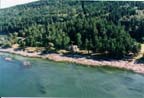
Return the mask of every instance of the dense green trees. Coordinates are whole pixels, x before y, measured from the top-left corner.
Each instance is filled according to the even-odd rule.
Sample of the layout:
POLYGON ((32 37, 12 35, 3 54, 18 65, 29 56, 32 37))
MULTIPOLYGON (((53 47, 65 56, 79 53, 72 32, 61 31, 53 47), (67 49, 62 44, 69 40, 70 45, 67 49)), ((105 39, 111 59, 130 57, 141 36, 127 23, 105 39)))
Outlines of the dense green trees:
MULTIPOLYGON (((113 23, 106 20, 103 20, 95 18, 91 18, 85 19, 87 18, 80 18, 82 19, 77 19, 69 21, 63 22, 54 23, 46 25, 34 25, 26 29, 26 28, 20 32, 19 33, 19 37, 20 37, 24 38, 22 39, 23 41, 20 40, 19 44, 23 47, 25 46, 40 47, 49 47, 49 44, 52 43, 55 48, 58 49, 65 49, 72 43, 78 45, 80 49, 92 50, 94 52, 100 52, 104 53, 107 52, 112 55, 118 56, 122 56, 126 55, 131 52, 133 53, 137 53, 139 50, 139 46, 137 42, 133 39, 131 37, 124 29, 124 27, 120 25, 117 26, 113 23), (77 24, 77 21, 81 21, 81 24, 77 24)), ((13 41, 15 41, 17 36, 16 33, 11 34, 10 32, 10 35, 13 41)))
POLYGON ((82 39, 81 34, 82 33, 77 33, 76 36, 76 43, 80 48, 82 44, 81 37, 82 39))
POLYGON ((10 37, 9 37, 11 44, 19 43, 21 47, 31 46, 34 47, 47 47, 45 48, 53 47, 56 49, 67 49, 68 45, 75 44, 81 49, 90 50, 94 52, 109 53, 110 55, 117 56, 122 56, 126 55, 130 53, 138 53, 140 46, 136 41, 144 42, 144 21, 140 13, 144 9, 141 2, 87 2, 71 1, 63 0, 63 2, 58 2, 58 0, 43 0, 38 2, 26 5, 0 10, 0 32, 10 33, 10 37), (19 33, 13 33, 17 31, 19 33))

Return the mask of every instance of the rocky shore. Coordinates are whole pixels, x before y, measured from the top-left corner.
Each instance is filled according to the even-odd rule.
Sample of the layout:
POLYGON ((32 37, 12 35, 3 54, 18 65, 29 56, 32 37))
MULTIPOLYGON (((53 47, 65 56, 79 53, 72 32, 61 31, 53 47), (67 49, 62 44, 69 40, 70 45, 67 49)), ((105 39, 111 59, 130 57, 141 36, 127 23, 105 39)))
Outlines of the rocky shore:
POLYGON ((40 52, 30 53, 29 53, 25 51, 19 51, 21 50, 16 51, 12 48, 4 49, 0 48, 0 52, 4 52, 8 53, 17 54, 23 56, 29 57, 33 57, 36 58, 34 57, 40 58, 47 59, 59 62, 68 62, 72 63, 81 64, 86 66, 90 66, 94 67, 99 66, 106 66, 119 68, 133 71, 135 72, 144 74, 144 64, 139 64, 134 62, 136 61, 132 61, 116 60, 108 60, 110 61, 104 60, 98 60, 88 59, 85 57, 69 57, 59 54, 55 53, 47 54, 41 54, 40 52))

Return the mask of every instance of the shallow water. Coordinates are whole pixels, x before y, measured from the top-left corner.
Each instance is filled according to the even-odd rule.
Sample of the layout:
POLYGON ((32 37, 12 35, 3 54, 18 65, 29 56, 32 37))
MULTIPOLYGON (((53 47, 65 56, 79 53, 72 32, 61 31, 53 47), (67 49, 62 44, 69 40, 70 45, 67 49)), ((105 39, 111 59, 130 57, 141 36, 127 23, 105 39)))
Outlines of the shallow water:
POLYGON ((1 54, 0 57, 0 96, 27 96, 32 97, 38 96, 65 97, 80 97, 93 98, 91 97, 98 98, 144 98, 144 76, 139 74, 134 73, 127 71, 118 70, 109 68, 94 68, 79 66, 75 64, 63 63, 56 63, 51 61, 33 58, 29 58, 23 57, 17 55, 5 54, 1 54), (24 67, 23 65, 23 61, 30 61, 32 65, 32 67, 28 68, 24 67), (4 57, 10 57, 14 59, 11 62, 7 61, 5 61, 4 57))

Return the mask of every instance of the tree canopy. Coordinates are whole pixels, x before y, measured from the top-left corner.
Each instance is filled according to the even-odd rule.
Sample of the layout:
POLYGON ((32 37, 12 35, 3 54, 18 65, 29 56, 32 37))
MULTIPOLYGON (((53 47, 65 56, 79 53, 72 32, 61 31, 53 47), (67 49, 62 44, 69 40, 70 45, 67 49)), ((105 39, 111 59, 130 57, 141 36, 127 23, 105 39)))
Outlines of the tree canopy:
POLYGON ((94 52, 107 52, 112 55, 117 56, 123 56, 129 53, 137 53, 140 47, 138 42, 144 42, 144 2, 112 2, 106 1, 108 2, 98 1, 87 1, 59 0, 40 0, 40 1, 28 4, 0 10, 0 32, 4 32, 6 34, 10 34, 10 39, 13 39, 12 43, 19 43, 23 47, 27 46, 38 47, 48 47, 51 42, 56 49, 65 49, 72 43, 77 45, 81 49, 91 50, 94 52), (24 39, 16 39, 16 37, 22 38, 24 39))

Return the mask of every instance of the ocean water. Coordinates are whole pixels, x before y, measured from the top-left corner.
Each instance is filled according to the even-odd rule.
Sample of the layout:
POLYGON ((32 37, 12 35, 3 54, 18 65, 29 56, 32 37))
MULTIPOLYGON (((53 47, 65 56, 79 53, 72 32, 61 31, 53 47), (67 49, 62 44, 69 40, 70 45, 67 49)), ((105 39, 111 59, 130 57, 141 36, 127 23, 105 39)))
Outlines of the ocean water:
POLYGON ((7 97, 11 96, 16 97, 24 96, 25 97, 71 97, 92 98, 144 98, 144 76, 139 74, 134 73, 127 71, 110 68, 96 68, 86 67, 70 63, 58 63, 46 60, 39 59, 33 58, 28 58, 16 55, 8 54, 1 54, 0 57, 0 96, 7 97), (27 61, 30 62, 32 66, 31 67, 27 67, 23 66, 23 61, 27 61), (13 61, 7 61, 6 62, 5 57, 11 57, 13 61))

